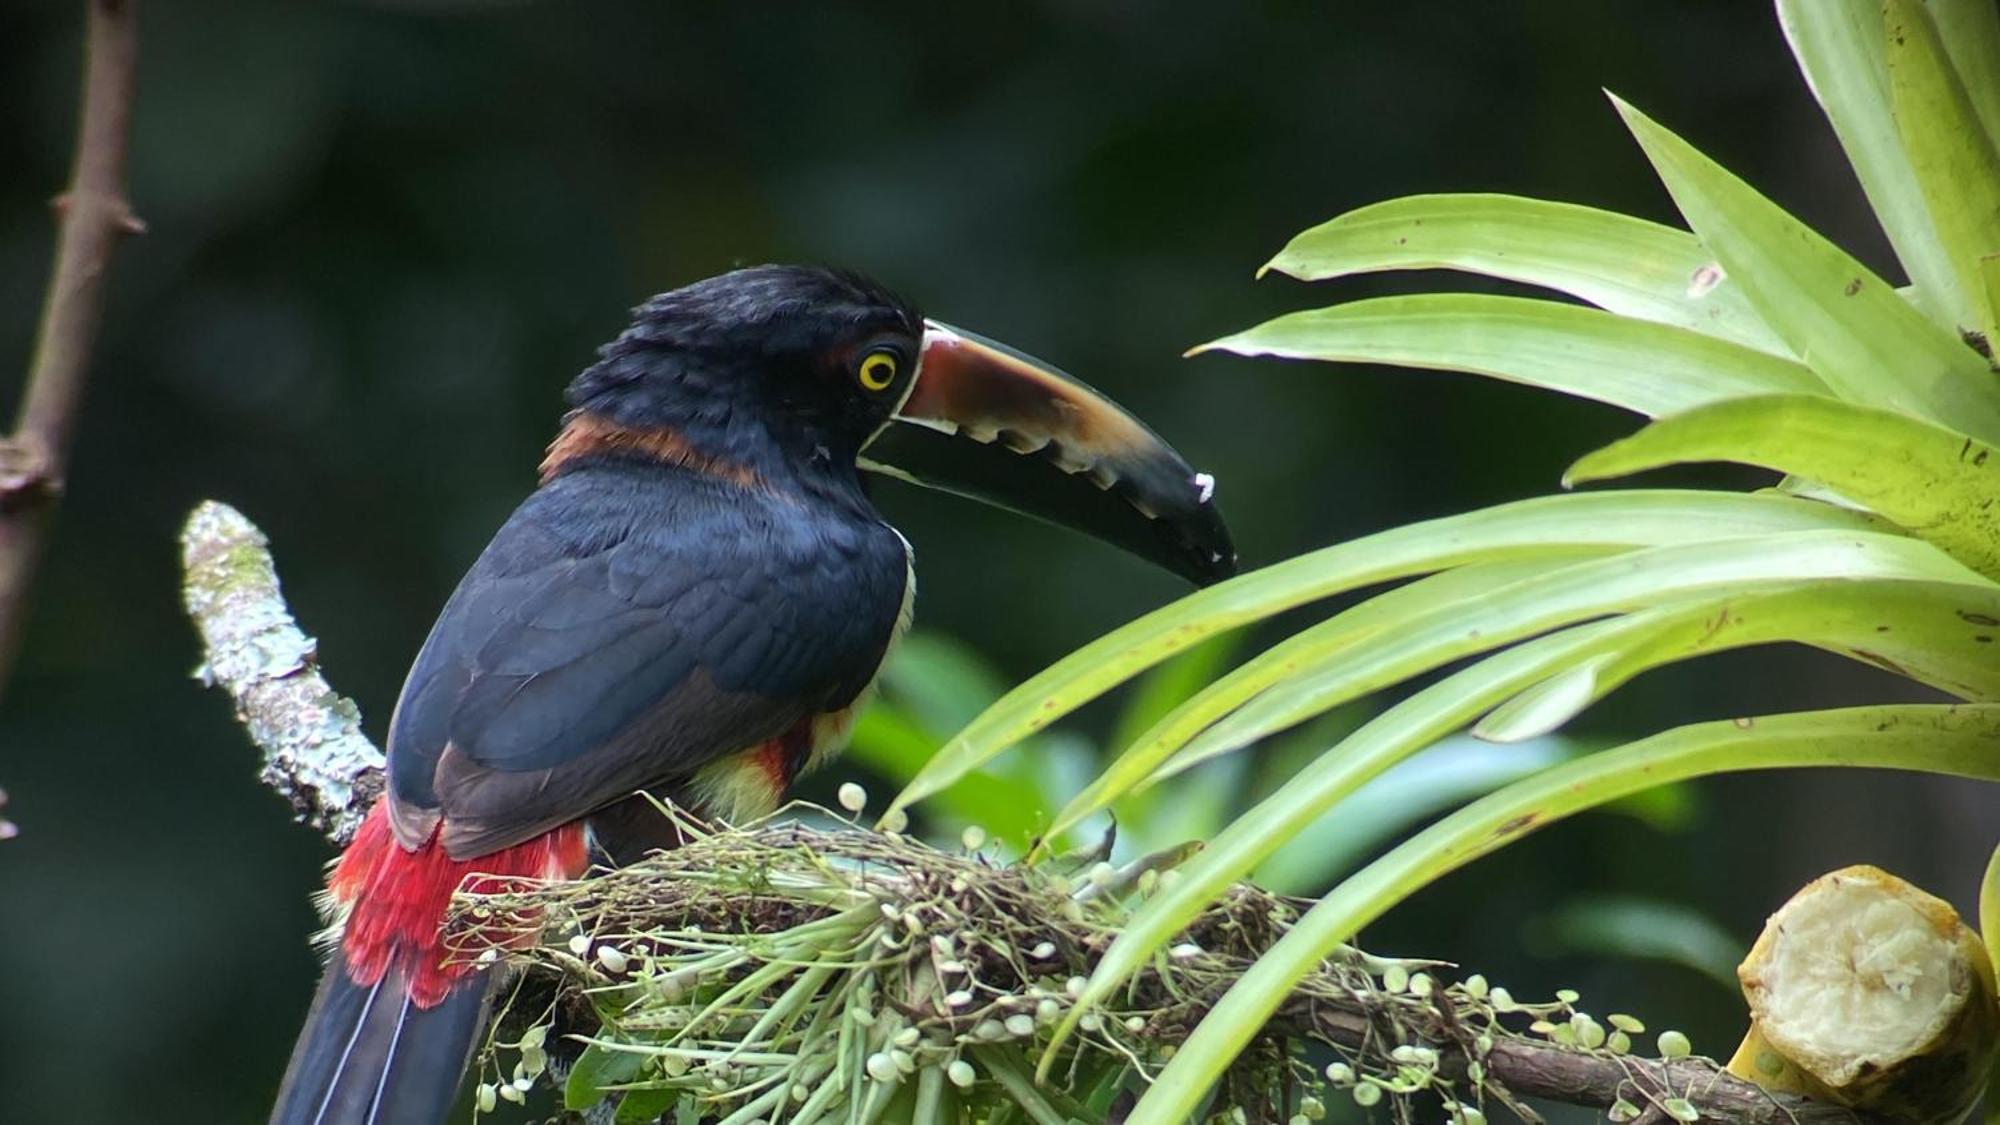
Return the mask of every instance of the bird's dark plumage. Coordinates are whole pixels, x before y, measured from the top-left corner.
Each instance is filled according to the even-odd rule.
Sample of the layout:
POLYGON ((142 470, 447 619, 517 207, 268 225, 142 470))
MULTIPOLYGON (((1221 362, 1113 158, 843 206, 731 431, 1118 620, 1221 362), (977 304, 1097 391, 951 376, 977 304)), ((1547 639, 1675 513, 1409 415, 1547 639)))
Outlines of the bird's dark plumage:
MULTIPOLYGON (((483 1019, 492 973, 446 953, 442 928, 453 892, 582 874, 590 845, 615 862, 674 841, 640 794, 666 796, 705 815, 736 819, 769 811, 793 776, 844 741, 848 722, 909 617, 914 586, 908 544, 877 513, 862 486, 863 452, 895 423, 923 427, 937 484, 1076 523, 1201 581, 1225 575, 1235 564, 1205 477, 1119 407, 1034 360, 924 319, 904 301, 851 273, 770 265, 722 275, 652 298, 567 390, 570 411, 542 466, 539 488, 514 511, 455 589, 411 669, 389 727, 388 787, 327 882, 339 942, 276 1103, 273 1125, 434 1125, 448 1109, 483 1019), (1083 488, 1086 504, 1043 502, 1046 488, 1083 488), (975 472, 953 467, 949 454, 981 450, 975 472)), ((512 929, 481 936, 503 946, 528 937, 512 929)))
POLYGON ((849 706, 873 678, 901 613, 908 567, 901 537, 858 505, 808 504, 794 496, 720 482, 695 471, 616 455, 572 466, 522 504, 462 581, 416 661, 391 731, 391 786, 395 801, 444 815, 443 844, 454 856, 472 855, 513 844, 641 788, 686 777, 718 758, 776 738, 801 721, 849 706))

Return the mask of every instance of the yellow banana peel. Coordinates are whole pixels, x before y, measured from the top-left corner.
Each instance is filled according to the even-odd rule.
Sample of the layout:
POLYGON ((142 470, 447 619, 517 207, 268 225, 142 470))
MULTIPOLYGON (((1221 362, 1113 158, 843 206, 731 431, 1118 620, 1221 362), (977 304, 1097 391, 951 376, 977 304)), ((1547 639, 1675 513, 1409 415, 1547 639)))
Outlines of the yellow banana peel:
POLYGON ((1949 904, 1876 867, 1862 865, 1836 871, 1811 882, 1775 913, 1737 971, 1753 1022, 1727 1069, 1732 1073, 1772 1091, 1797 1093, 1926 1125, 1958 1125, 1982 1096, 2000 1033, 1993 962, 1986 945, 1958 916, 1949 904))

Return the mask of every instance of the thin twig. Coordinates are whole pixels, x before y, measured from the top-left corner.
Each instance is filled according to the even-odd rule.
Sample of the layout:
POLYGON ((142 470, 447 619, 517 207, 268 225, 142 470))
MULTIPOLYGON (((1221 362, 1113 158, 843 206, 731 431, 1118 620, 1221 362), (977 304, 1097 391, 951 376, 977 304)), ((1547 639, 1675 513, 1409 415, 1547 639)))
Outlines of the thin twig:
POLYGON ((137 46, 137 0, 93 0, 88 4, 82 108, 71 186, 53 202, 60 221, 56 257, 14 433, 0 441, 0 689, 4 689, 19 646, 29 587, 42 552, 50 511, 61 493, 72 435, 101 315, 103 287, 113 249, 124 236, 144 230, 126 199, 126 165, 137 46))

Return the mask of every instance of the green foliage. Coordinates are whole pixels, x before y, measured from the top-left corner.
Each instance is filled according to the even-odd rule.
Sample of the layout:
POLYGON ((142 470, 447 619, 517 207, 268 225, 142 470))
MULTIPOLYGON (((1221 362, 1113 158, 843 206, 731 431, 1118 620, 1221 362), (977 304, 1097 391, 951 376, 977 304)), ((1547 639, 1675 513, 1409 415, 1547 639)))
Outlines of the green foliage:
POLYGON ((1784 490, 1753 494, 1636 490, 1541 498, 1385 531, 1279 563, 1185 598, 1098 639, 998 699, 949 740, 896 799, 894 809, 980 781, 991 761, 1122 682, 1210 639, 1339 593, 1407 579, 1215 676, 1169 708, 1149 700, 1150 722, 1124 724, 1121 753, 1054 816, 1055 834, 1157 791, 1176 775, 1452 664, 1473 662, 1388 706, 1324 748, 1211 840, 1118 934, 1056 1035, 1056 1045, 1219 896, 1414 754, 1465 729, 1499 744, 1545 736, 1645 669, 1728 649, 1789 641, 1835 652, 1951 693, 1968 705, 1867 707, 1691 725, 1610 749, 1550 762, 1461 808, 1340 882, 1226 993, 1155 1080, 1128 1120, 1153 1125, 1185 1121, 1300 979, 1369 922, 1436 878, 1552 821, 1677 779, 1776 766, 1873 766, 2000 779, 1997 637, 2000 631, 2000 540, 1990 442, 2000 441, 2000 382, 1985 350, 2000 319, 2000 163, 1992 131, 2000 114, 2000 67, 1993 62, 2000 26, 1988 4, 1907 0, 1779 0, 1779 19, 1913 285, 1900 291, 1660 124, 1612 99, 1690 227, 1686 232, 1584 207, 1490 195, 1427 195, 1367 207, 1300 234, 1266 267, 1311 280, 1382 270, 1445 267, 1547 287, 1597 306, 1462 293, 1375 299, 1291 314, 1207 345, 1244 354, 1467 371, 1612 403, 1659 421, 1576 462, 1569 481, 1592 481, 1685 461, 1735 461, 1788 473, 1784 490))

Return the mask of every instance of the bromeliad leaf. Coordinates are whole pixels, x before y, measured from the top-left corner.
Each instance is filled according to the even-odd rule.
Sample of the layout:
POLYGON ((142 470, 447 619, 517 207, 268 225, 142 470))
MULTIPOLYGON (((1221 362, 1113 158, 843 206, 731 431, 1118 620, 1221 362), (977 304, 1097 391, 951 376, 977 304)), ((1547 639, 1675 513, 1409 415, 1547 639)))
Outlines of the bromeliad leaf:
POLYGON ((1238 980, 1196 1028, 1128 1117, 1129 1125, 1167 1125, 1184 1121, 1303 975, 1386 910, 1433 880, 1556 820, 1654 786, 1724 772, 1808 766, 1834 766, 1903 769, 2000 781, 2000 756, 1991 751, 2000 735, 2000 704, 1950 706, 1908 705, 1846 709, 1692 725, 1564 763, 1468 805, 1395 849, 1332 890, 1238 980))
POLYGON ((1124 748, 1103 772, 1064 806, 1051 823, 1049 834, 1064 832, 1146 784, 1171 754, 1220 718, 1301 669, 1324 664, 1335 655, 1390 632, 1401 632, 1413 622, 1480 606, 1495 593, 1548 569, 1605 553, 1600 549, 1542 553, 1534 557, 1470 564, 1406 584, 1368 600, 1279 643, 1190 696, 1135 736, 1113 744, 1124 748))
MULTIPOLYGON (((1131 747, 1106 775, 1124 780, 1160 773, 1160 764, 1173 757, 1173 772, 1244 746, 1380 688, 1460 658, 1550 629, 1693 596, 1739 592, 1824 578, 1885 578, 1990 586, 1930 547, 1901 537, 1820 532, 1739 540, 1670 545, 1559 567, 1468 599, 1453 599, 1416 606, 1390 629, 1288 659, 1265 671, 1263 692, 1225 719, 1200 696, 1186 706, 1208 722, 1164 724, 1162 734, 1131 747), (1175 755, 1196 731, 1199 743, 1175 755)), ((1072 823, 1122 792, 1107 785, 1093 788, 1058 816, 1057 824, 1072 823)))
POLYGON ((1886 0, 1883 6, 1891 106, 1905 153, 1933 222, 1962 301, 1960 329, 1977 331, 1990 341, 2000 337, 2000 295, 1987 292, 1980 259, 2000 251, 2000 153, 1981 122, 1922 0, 1886 0))
POLYGON ((1816 481, 1901 525, 1989 577, 2000 577, 2000 462, 1994 447, 1943 426, 1877 408, 1810 396, 1768 396, 1713 403, 1656 421, 1634 435, 1582 457, 1565 475, 1565 484, 1607 479, 1679 462, 1722 460, 1762 466, 1816 481))
MULTIPOLYGON (((1722 606, 1708 625, 1720 639, 1702 642, 1709 650, 1782 640, 1811 645, 1844 655, 1971 701, 2000 701, 2000 671, 1988 654, 2000 622, 2000 588, 1898 582, 1832 586, 1808 585, 1774 598, 1722 606), (1794 604, 1800 615, 1785 621, 1782 632, 1773 632, 1771 623, 1783 617, 1773 609, 1794 604), (1745 630, 1745 605, 1757 612, 1745 630)), ((1642 672, 1698 654, 1669 632, 1640 637, 1552 677, 1496 709, 1478 724, 1475 733, 1498 742, 1529 738, 1556 729, 1642 672)))
MULTIPOLYGON (((1397 703, 1349 735, 1217 835, 1200 855, 1181 868, 1181 879, 1148 902, 1104 954, 1076 1010, 1105 997, 1186 925, 1204 905, 1380 772, 1515 695, 1577 665, 1605 655, 1615 656, 1597 691, 1607 691, 1647 668, 1724 650, 1785 641, 1809 644, 1895 668, 1901 673, 1979 699, 2000 698, 2000 668, 1991 659, 1992 621, 2000 618, 2000 589, 1988 584, 1917 580, 1821 580, 1761 591, 1718 591, 1620 617, 1565 629, 1501 651, 1397 703)), ((1162 770, 1163 774, 1205 757, 1203 738, 1162 770)), ((1248 737, 1233 733, 1226 746, 1243 746, 1248 737)), ((1282 729, 1283 722, 1269 722, 1261 730, 1282 729)))
POLYGON ((1474 294, 1427 294, 1366 300, 1286 315, 1195 349, 1305 359, 1375 363, 1470 372, 1605 402, 1651 417, 1718 399, 1768 393, 1829 393, 1825 384, 1807 366, 1698 331, 1545 300, 1474 294))
POLYGON ((1976 112, 1989 141, 2000 145, 2000 7, 1985 0, 1929 0, 1926 6, 1943 44, 1976 112))
POLYGON ((1914 300, 1938 326, 1948 331, 1968 322, 1973 304, 1959 288, 1903 147, 1890 108, 1881 0, 1777 0, 1779 22, 1807 82, 1821 106, 1915 290, 1914 300))
MULTIPOLYGON (((1149 901, 1103 955, 1075 1010, 1102 1000, 1186 925, 1209 902, 1385 769, 1515 695, 1598 656, 1614 655, 1594 698, 1648 668, 1731 649, 1783 641, 1810 644, 1884 666, 1979 700, 2000 698, 2000 670, 1990 658, 1993 622, 2000 613, 2000 588, 1949 582, 1835 579, 1758 592, 1721 592, 1556 632, 1499 652, 1403 700, 1357 729, 1217 835, 1203 852, 1181 868, 1181 879, 1149 901)), ((1198 757, 1199 741, 1185 757, 1198 757)))
POLYGON ((1299 234, 1264 267, 1304 280, 1324 280, 1363 272, 1441 268, 1462 270, 1555 289, 1620 315, 1689 329, 1786 358, 1795 358, 1714 265, 1712 257, 1690 233, 1637 218, 1585 206, 1498 194, 1417 195, 1360 208, 1299 234))
POLYGON ((1545 497, 1405 526, 1315 551, 1199 591, 1104 635, 1011 690, 945 745, 895 799, 889 809, 901 809, 948 786, 1006 749, 1140 672, 1216 634, 1350 589, 1477 562, 1560 553, 1592 546, 1614 548, 1828 528, 1867 529, 1871 520, 1861 514, 1793 498, 1663 490, 1545 497))
POLYGON ((1613 99, 1692 227, 1761 316, 1838 396, 1952 425, 1988 441, 2000 440, 2000 397, 1993 392, 1993 372, 1976 352, 1908 305, 1879 277, 1688 144, 1632 107, 1613 99))

